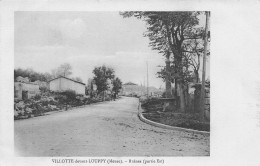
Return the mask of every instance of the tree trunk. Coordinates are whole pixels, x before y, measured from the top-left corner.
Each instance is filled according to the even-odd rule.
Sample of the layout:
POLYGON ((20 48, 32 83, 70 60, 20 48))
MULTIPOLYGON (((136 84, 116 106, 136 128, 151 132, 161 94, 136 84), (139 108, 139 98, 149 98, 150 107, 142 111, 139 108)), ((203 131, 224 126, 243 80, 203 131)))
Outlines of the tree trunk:
POLYGON ((177 92, 178 88, 177 79, 174 80, 175 84, 174 90, 175 88, 174 95, 177 100, 178 94, 177 92))
POLYGON ((186 109, 188 106, 188 102, 189 104, 188 98, 189 100, 188 93, 188 86, 186 85, 184 85, 184 93, 185 103, 186 109))
POLYGON ((185 100, 184 92, 183 83, 179 83, 180 98, 180 110, 181 112, 185 112, 186 109, 185 100))
POLYGON ((198 70, 196 70, 194 71, 195 75, 196 83, 199 83, 199 75, 198 70))
POLYGON ((170 78, 171 78, 169 74, 170 74, 171 70, 170 72, 170 61, 169 56, 170 58, 170 52, 167 52, 166 59, 165 64, 166 62, 166 98, 170 98, 172 96, 171 89, 171 83, 170 78))

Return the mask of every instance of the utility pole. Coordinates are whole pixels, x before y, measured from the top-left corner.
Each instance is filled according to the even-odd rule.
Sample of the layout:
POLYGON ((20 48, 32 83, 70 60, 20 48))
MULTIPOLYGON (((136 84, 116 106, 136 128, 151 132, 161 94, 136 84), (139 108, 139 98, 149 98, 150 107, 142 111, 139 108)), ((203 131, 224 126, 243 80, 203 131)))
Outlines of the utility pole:
POLYGON ((206 11, 206 21, 205 30, 204 43, 204 47, 203 62, 202 79, 201 93, 200 106, 200 117, 202 121, 204 120, 205 106, 205 81, 206 65, 207 48, 208 44, 208 27, 209 15, 209 11, 206 11))
POLYGON ((148 70, 148 60, 146 64, 147 64, 147 97, 149 97, 149 83, 148 70))

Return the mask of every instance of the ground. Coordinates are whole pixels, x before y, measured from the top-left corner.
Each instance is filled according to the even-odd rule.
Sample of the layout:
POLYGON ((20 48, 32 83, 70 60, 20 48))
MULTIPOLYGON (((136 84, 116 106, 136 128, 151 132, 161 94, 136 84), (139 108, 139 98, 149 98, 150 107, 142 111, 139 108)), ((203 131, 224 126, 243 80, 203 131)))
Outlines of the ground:
POLYGON ((138 99, 125 97, 116 101, 112 101, 85 106, 84 108, 78 108, 67 111, 55 113, 48 115, 22 120, 18 120, 14 121, 15 152, 17 156, 104 156, 210 156, 210 137, 205 135, 191 133, 182 131, 178 131, 163 129, 146 124, 139 120, 137 115, 138 111, 138 99))

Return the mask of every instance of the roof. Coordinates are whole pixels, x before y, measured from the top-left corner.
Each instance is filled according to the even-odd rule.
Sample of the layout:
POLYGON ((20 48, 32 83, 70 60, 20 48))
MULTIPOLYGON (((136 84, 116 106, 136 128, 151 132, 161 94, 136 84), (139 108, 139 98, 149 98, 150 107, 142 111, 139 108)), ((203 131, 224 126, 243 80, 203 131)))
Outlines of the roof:
POLYGON ((122 85, 137 85, 137 84, 130 82, 128 82, 124 84, 122 85))
POLYGON ((78 83, 85 85, 85 83, 80 82, 66 77, 64 76, 61 76, 57 77, 48 81, 49 82, 50 82, 59 78, 64 78, 72 81, 78 83))

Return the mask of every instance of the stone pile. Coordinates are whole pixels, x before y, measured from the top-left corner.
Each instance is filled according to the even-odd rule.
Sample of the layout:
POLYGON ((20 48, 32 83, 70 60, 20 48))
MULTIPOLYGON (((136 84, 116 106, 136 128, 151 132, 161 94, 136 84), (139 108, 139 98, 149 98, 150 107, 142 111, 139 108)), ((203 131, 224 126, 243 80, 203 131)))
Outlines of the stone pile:
POLYGON ((14 117, 15 119, 19 119, 28 118, 34 116, 39 116, 43 114, 45 112, 54 111, 59 109, 58 102, 56 101, 51 97, 44 97, 38 100, 37 100, 34 98, 33 98, 29 100, 21 101, 23 100, 16 100, 14 104, 14 117))

